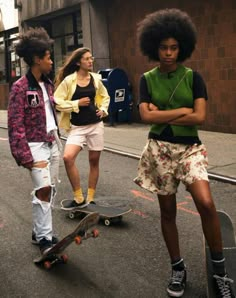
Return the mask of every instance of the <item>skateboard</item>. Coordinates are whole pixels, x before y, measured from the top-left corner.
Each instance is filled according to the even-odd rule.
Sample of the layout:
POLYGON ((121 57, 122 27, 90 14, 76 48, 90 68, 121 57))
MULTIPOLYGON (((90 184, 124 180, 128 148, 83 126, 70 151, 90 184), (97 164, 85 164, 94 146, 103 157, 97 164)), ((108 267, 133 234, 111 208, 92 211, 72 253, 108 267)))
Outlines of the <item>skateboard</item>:
POLYGON ((91 237, 98 237, 99 233, 97 229, 90 230, 93 226, 97 224, 99 220, 99 213, 93 212, 84 217, 79 223, 75 230, 69 234, 60 241, 46 252, 39 257, 34 259, 34 263, 37 265, 43 265, 45 269, 50 269, 54 264, 59 263, 66 263, 68 259, 68 256, 62 252, 74 241, 78 245, 82 243, 82 240, 85 240, 91 237))
POLYGON ((132 209, 128 207, 123 207, 121 208, 109 206, 104 206, 92 203, 86 205, 82 207, 76 207, 73 209, 68 211, 68 210, 64 209, 64 203, 65 203, 73 200, 66 200, 68 199, 61 201, 61 209, 67 211, 70 219, 75 219, 76 215, 81 216, 95 212, 98 212, 100 218, 106 226, 110 226, 113 223, 117 223, 122 221, 123 214, 124 215, 128 213, 131 212, 132 209))
MULTIPOLYGON (((225 264, 229 277, 235 281, 232 285, 233 291, 236 292, 236 243, 233 224, 231 219, 228 214, 223 211, 217 211, 219 217, 221 228, 222 239, 223 245, 223 253, 226 260, 225 264)), ((204 247, 206 263, 207 279, 207 298, 214 298, 215 296, 212 279, 212 266, 210 252, 209 248, 204 237, 204 247)))

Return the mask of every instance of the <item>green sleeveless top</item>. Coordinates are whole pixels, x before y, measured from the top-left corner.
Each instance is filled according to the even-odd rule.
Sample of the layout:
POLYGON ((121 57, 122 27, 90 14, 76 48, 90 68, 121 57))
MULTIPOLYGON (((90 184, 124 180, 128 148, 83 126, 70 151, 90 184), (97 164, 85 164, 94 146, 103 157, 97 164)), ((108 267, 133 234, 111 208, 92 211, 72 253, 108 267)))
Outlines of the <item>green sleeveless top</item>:
MULTIPOLYGON (((169 73, 161 73, 158 67, 155 68, 145 73, 144 74, 147 84, 148 91, 151 97, 152 103, 157 106, 161 110, 168 110, 175 109, 183 107, 193 108, 194 104, 193 94, 192 90, 193 80, 193 71, 189 68, 182 65, 178 65, 176 71, 169 73)), ((174 136, 198 137, 197 127, 196 125, 190 126, 170 125, 174 136)), ((169 124, 152 124, 150 132, 155 134, 160 135, 169 124)))

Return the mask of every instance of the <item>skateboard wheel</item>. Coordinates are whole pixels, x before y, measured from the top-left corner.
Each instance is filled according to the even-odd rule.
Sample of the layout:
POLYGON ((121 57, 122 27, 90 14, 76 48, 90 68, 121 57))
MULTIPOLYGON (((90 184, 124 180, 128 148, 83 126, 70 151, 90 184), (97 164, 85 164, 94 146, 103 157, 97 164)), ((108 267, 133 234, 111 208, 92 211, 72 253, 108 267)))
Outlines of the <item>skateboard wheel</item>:
POLYGON ((99 236, 99 230, 98 229, 94 229, 92 232, 93 237, 95 238, 99 236))
POLYGON ((104 222, 104 223, 106 226, 110 226, 111 222, 109 219, 105 219, 104 222))
POLYGON ((78 237, 75 237, 75 243, 78 245, 82 243, 82 238, 80 236, 76 236, 78 237))
POLYGON ((51 263, 49 261, 45 261, 44 264, 44 268, 48 270, 51 268, 51 263))
POLYGON ((75 217, 75 213, 73 212, 69 212, 68 216, 69 216, 70 219, 74 219, 75 217))
POLYGON ((65 254, 61 256, 61 258, 63 262, 63 263, 67 263, 68 259, 68 256, 65 254))

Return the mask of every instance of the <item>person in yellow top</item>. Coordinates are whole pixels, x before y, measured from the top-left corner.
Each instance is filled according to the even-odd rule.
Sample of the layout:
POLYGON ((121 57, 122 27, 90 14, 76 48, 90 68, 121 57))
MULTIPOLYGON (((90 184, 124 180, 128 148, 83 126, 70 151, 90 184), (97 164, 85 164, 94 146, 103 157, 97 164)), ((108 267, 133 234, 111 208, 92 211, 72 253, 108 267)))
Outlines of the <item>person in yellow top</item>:
POLYGON ((104 147, 104 132, 103 117, 108 116, 108 109, 110 98, 106 89, 101 80, 101 75, 92 72, 94 59, 89 48, 82 47, 75 50, 67 59, 64 64, 59 70, 55 80, 55 84, 56 90, 54 94, 56 109, 61 112, 59 127, 64 129, 69 132, 64 151, 63 158, 68 177, 70 181, 74 195, 74 200, 65 200, 63 203, 63 209, 70 210, 77 206, 81 206, 86 203, 94 203, 94 197, 99 175, 99 161, 101 152, 104 147), (81 188, 79 171, 75 163, 77 156, 83 148, 86 143, 89 153, 89 161, 90 169, 88 181, 88 188, 86 201, 81 188))

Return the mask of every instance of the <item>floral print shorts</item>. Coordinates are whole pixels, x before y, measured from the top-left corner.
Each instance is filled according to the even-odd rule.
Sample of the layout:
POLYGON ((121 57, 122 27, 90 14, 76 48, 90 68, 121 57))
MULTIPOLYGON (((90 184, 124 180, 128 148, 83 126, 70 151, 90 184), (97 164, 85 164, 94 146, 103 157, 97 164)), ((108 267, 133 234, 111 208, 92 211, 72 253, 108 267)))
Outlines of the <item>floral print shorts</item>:
POLYGON ((138 167, 138 175, 134 180, 134 182, 143 188, 161 195, 167 195, 176 194, 180 180, 186 187, 198 180, 204 180, 209 181, 207 172, 208 160, 205 145, 201 144, 202 145, 194 144, 193 145, 177 144, 150 139, 147 142, 140 159, 138 167))

